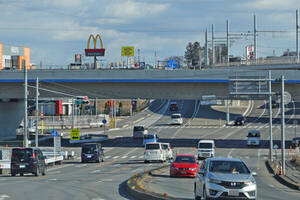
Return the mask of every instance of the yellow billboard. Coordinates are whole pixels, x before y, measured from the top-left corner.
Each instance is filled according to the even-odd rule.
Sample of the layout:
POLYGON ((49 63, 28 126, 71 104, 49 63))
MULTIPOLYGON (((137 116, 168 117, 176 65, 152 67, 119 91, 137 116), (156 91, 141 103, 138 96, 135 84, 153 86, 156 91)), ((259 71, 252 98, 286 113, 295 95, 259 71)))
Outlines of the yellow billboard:
POLYGON ((129 57, 130 56, 134 56, 134 47, 132 46, 128 46, 126 47, 122 47, 121 50, 121 56, 125 56, 129 57))

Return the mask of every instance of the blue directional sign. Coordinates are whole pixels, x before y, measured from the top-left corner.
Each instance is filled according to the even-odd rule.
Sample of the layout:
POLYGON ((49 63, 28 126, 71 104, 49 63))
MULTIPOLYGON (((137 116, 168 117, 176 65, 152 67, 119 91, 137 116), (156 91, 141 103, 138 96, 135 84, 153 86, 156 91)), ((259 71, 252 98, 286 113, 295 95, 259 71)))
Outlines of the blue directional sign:
POLYGON ((105 120, 104 118, 102 121, 103 124, 106 124, 107 122, 106 118, 105 120))
POLYGON ((51 136, 56 137, 60 136, 59 135, 58 131, 56 130, 52 130, 51 132, 51 136))
POLYGON ((140 62, 139 64, 139 68, 144 69, 146 65, 145 66, 145 62, 140 62))
POLYGON ((168 68, 169 69, 173 69, 178 68, 178 61, 176 60, 168 60, 167 64, 168 68))

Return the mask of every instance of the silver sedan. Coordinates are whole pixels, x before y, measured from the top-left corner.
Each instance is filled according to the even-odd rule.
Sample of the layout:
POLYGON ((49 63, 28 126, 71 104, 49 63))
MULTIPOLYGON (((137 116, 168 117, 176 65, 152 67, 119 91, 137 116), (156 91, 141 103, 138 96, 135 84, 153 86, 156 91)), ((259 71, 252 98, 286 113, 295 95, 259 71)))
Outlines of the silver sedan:
POLYGON ((195 181, 194 188, 195 200, 202 199, 206 200, 211 199, 257 199, 257 189, 256 182, 253 176, 257 174, 255 172, 251 172, 247 166, 243 161, 239 159, 229 158, 208 158, 202 162, 201 166, 198 172, 195 181))

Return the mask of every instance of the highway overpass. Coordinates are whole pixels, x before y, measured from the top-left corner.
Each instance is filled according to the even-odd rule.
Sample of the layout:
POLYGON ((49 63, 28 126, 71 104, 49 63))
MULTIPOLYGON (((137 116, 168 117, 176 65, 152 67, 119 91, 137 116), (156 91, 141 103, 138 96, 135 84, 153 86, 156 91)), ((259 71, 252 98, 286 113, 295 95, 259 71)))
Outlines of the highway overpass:
MULTIPOLYGON (((199 70, 175 70, 171 71, 163 70, 36 70, 28 71, 29 93, 29 98, 35 98, 35 81, 38 76, 40 83, 40 97, 51 97, 55 98, 81 96, 88 96, 91 98, 114 99, 129 99, 134 98, 157 99, 200 99, 205 95, 216 95, 218 99, 229 99, 229 88, 228 90, 229 77, 251 76, 260 77, 267 77, 269 72, 265 69, 272 69, 272 79, 277 79, 284 75, 286 80, 286 90, 291 93, 293 100, 300 100, 300 92, 299 88, 300 80, 300 75, 299 66, 289 66, 289 70, 280 70, 285 66, 265 66, 260 68, 258 66, 250 68, 251 67, 228 68, 199 70)), ((2 99, 0 106, 1 114, 0 112, 1 127, 0 136, 14 134, 15 130, 20 123, 24 115, 23 105, 24 93, 24 73, 21 71, 0 71, 0 99, 2 99)), ((280 83, 273 80, 272 89, 273 92, 280 92, 280 83)))

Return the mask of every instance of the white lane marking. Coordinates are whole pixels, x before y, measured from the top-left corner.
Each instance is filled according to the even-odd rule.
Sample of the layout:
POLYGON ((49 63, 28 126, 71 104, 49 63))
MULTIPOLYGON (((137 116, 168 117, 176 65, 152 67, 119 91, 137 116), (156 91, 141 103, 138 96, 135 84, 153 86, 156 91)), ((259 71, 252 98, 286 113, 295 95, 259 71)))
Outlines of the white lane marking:
POLYGON ((122 156, 122 159, 124 159, 128 157, 129 156, 122 156))
POLYGON ((139 168, 134 170, 130 171, 133 173, 138 173, 143 171, 144 170, 139 168))
POLYGON ((10 196, 5 194, 1 195, 0 196, 0 200, 4 200, 10 198, 10 196))
POLYGON ((101 171, 99 170, 95 170, 90 173, 99 173, 101 171))
POLYGON ((228 158, 232 158, 231 153, 232 153, 234 149, 231 149, 229 153, 227 155, 228 158))
POLYGON ((111 157, 112 156, 105 156, 105 159, 107 159, 111 157))
POLYGON ((136 123, 145 119, 145 117, 143 117, 139 119, 134 121, 133 123, 136 124, 136 123))
POLYGON ((144 156, 139 156, 140 159, 144 158, 144 156))
POLYGON ((121 156, 114 156, 113 159, 116 159, 120 157, 121 156))
POLYGON ((127 125, 125 125, 121 128, 125 128, 129 126, 128 123, 127 125))
POLYGON ((97 181, 98 183, 105 182, 111 182, 113 180, 111 179, 105 179, 97 181))
POLYGON ((131 150, 125 154, 123 155, 126 156, 127 156, 139 148, 135 148, 131 150))
POLYGON ((115 167, 122 165, 120 164, 114 164, 116 165, 112 165, 115 167))
POLYGON ((79 168, 87 166, 87 164, 83 164, 75 166, 77 168, 79 168))
POLYGON ((72 166, 75 164, 67 164, 69 165, 64 165, 59 167, 47 169, 48 173, 50 171, 52 171, 63 168, 72 166))
POLYGON ((276 187, 271 184, 269 184, 270 187, 274 188, 276 187))
POLYGON ((47 174, 52 175, 61 173, 61 171, 52 171, 54 172, 50 172, 47 174))
POLYGON ((50 181, 57 181, 57 179, 55 178, 51 179, 48 180, 50 181))
POLYGON ((132 159, 138 156, 131 156, 130 159, 132 159))
POLYGON ((92 200, 104 200, 106 199, 100 198, 92 198, 92 200))

